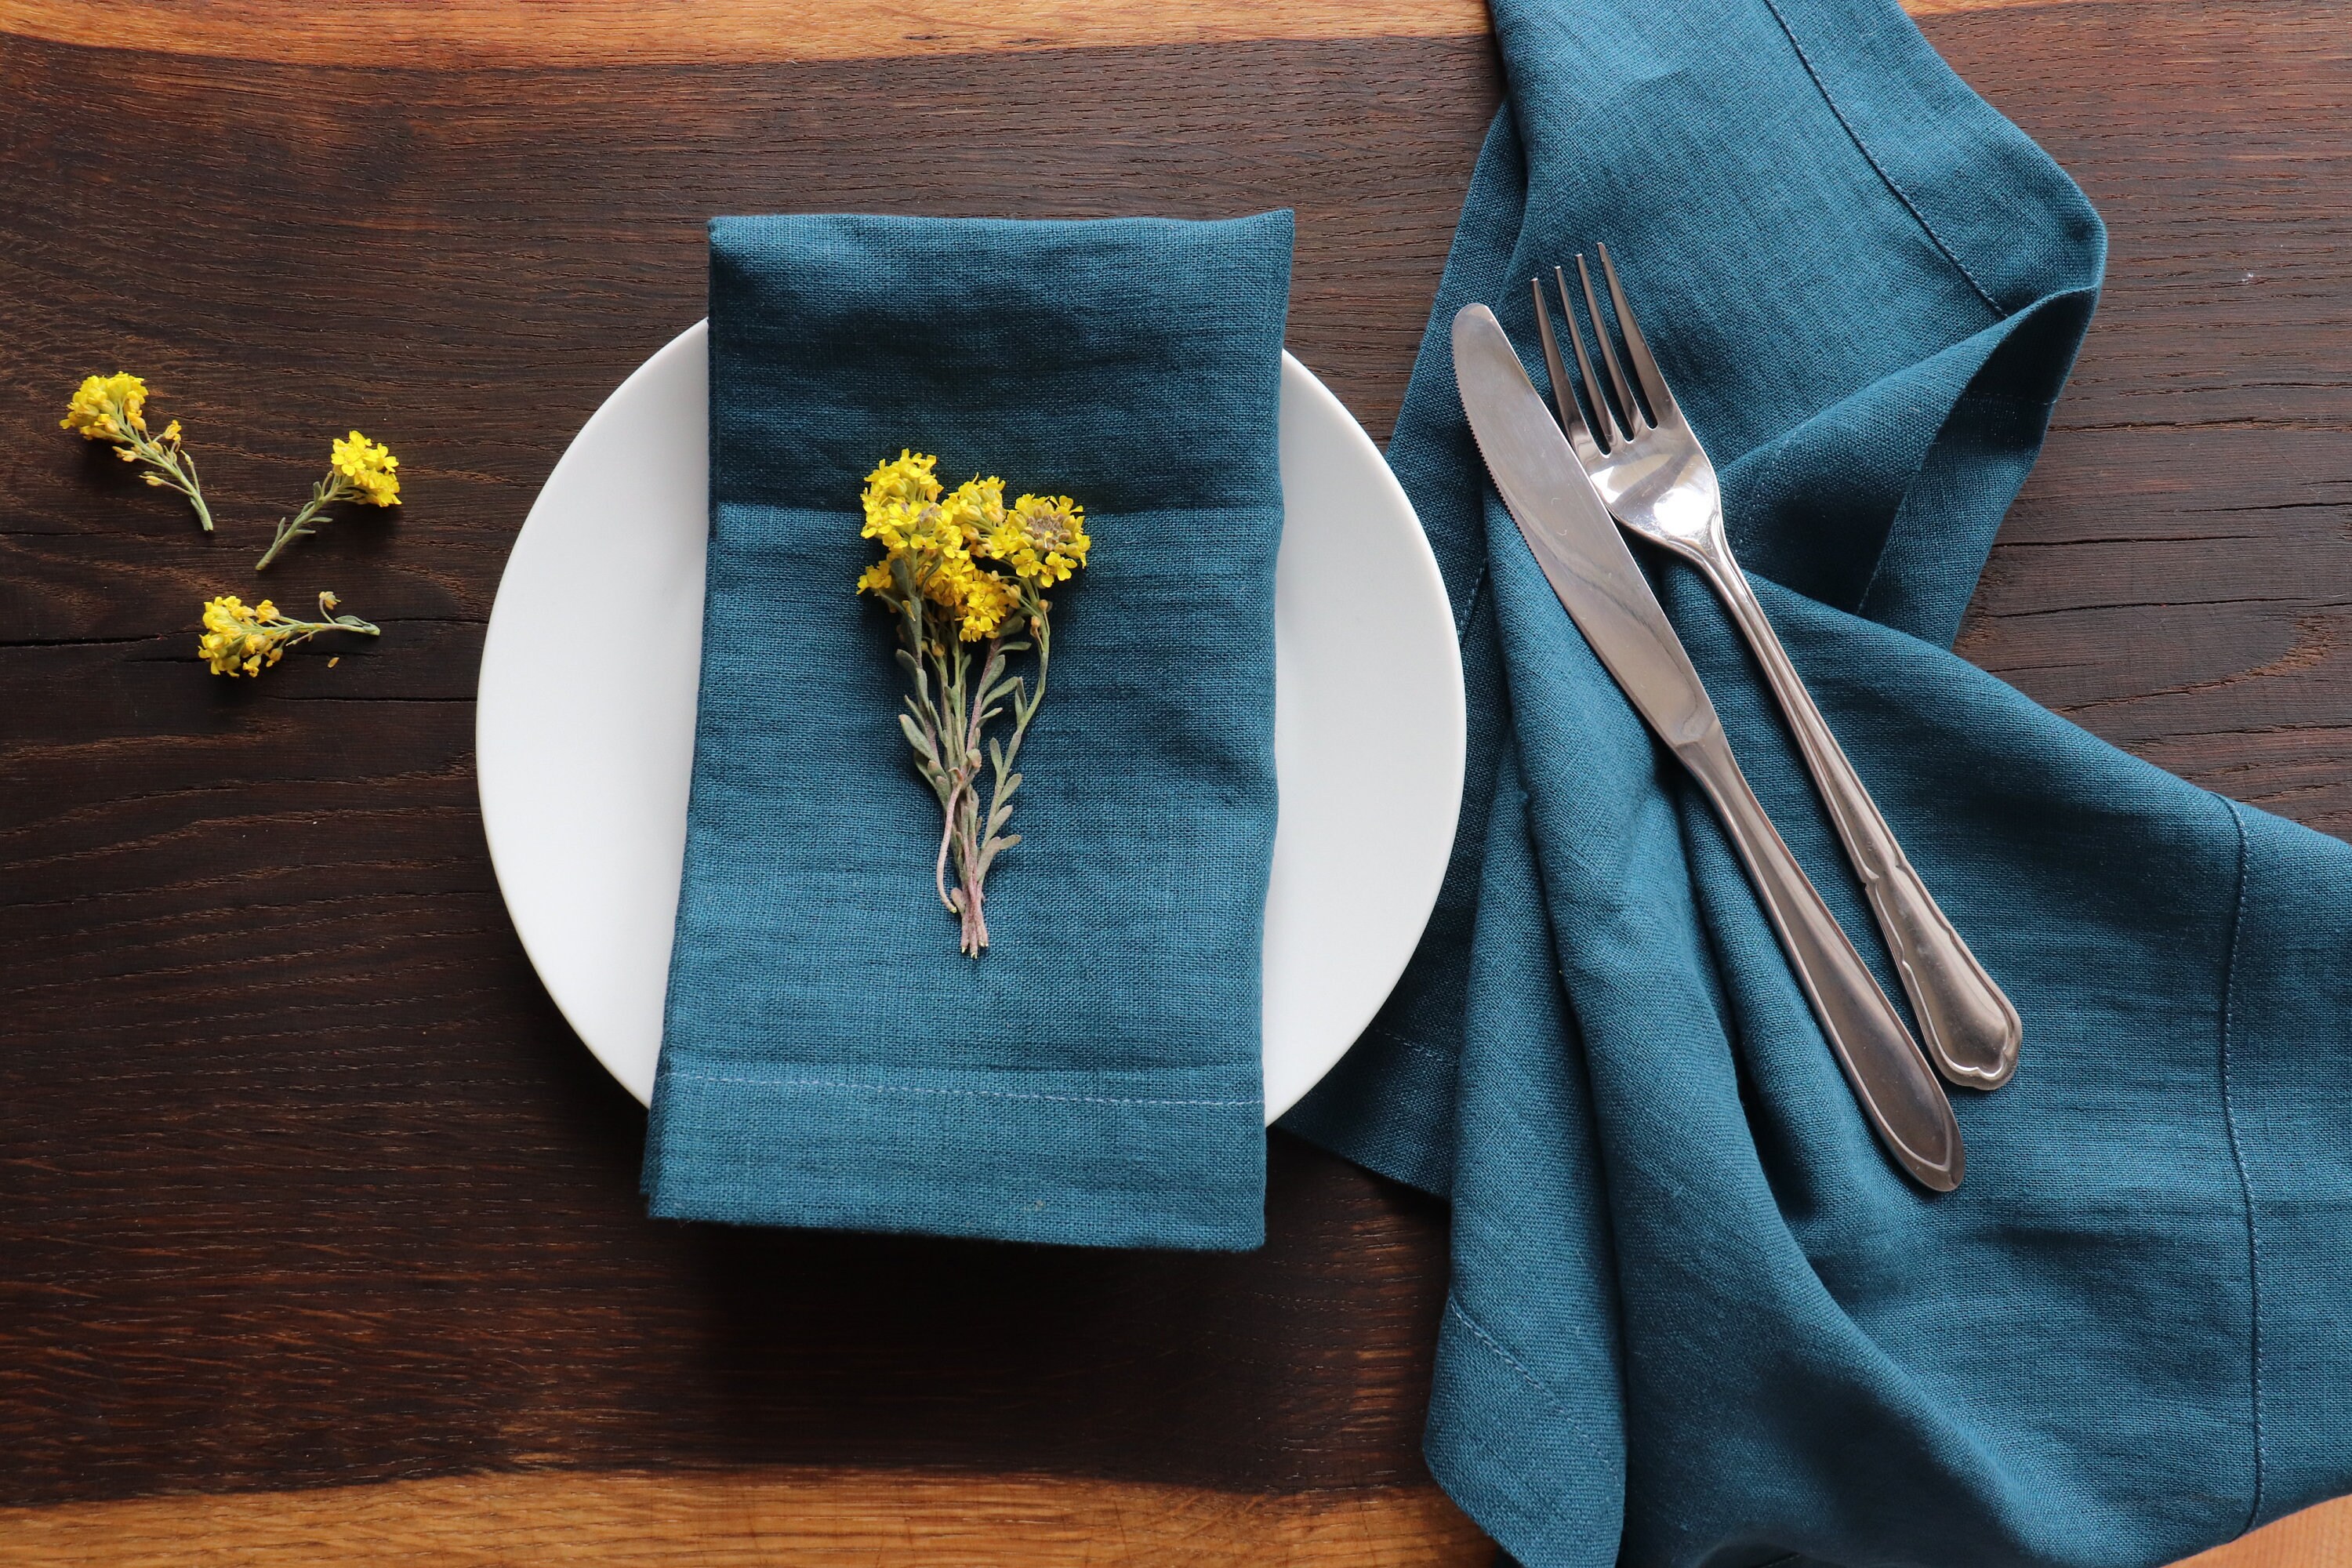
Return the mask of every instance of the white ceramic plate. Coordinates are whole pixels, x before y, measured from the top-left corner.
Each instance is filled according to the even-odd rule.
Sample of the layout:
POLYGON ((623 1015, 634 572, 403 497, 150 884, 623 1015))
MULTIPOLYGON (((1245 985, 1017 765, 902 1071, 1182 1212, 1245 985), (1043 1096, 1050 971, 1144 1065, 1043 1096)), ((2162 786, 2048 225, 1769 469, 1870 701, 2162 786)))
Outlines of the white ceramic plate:
MULTIPOLYGON (((649 359, 590 418, 547 479, 515 544, 497 596, 482 659, 478 715, 478 780, 486 830, 500 888, 527 952, 559 1008, 603 1065, 642 1102, 653 1089, 684 846, 697 700, 707 522, 707 326, 698 323, 649 359), (593 645, 620 603, 636 631, 625 659, 593 645)), ((1263 1038, 1268 1120, 1293 1106, 1345 1053, 1396 982, 1433 909, 1454 836, 1464 773, 1465 703, 1456 641, 1442 579, 1408 500, 1373 444, 1335 396, 1286 353, 1281 380, 1280 457, 1286 512, 1276 579, 1276 756, 1280 802, 1264 936, 1263 1038)))

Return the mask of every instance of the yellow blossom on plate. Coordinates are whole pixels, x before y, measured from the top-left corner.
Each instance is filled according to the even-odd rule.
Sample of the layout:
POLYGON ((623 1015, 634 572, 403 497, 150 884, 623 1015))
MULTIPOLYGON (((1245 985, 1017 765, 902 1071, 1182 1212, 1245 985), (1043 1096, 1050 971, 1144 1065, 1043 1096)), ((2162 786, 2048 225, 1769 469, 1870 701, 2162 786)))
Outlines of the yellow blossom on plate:
POLYGON ((1020 577, 1047 587, 1065 580, 1085 565, 1091 540, 1084 531, 1083 508, 1067 497, 1049 497, 1024 494, 985 542, 985 553, 1005 563, 1020 577))
POLYGON ((278 663, 287 649, 324 631, 343 630, 374 637, 381 629, 353 616, 332 614, 338 602, 331 591, 320 595, 320 622, 309 622, 286 617, 268 598, 250 607, 235 595, 221 595, 207 602, 201 610, 204 630, 199 639, 199 653, 215 675, 255 677, 266 667, 278 663))
POLYGON ((960 641, 971 642, 994 635, 1018 600, 1012 584, 972 560, 940 509, 935 505, 902 518, 887 531, 896 540, 882 558, 870 563, 857 580, 856 591, 872 594, 898 605, 903 604, 902 569, 922 600, 945 613, 940 620, 953 625, 960 641))
POLYGON ((941 506, 936 503, 921 509, 911 520, 907 534, 908 549, 926 562, 936 562, 943 570, 953 571, 971 563, 969 542, 956 520, 941 506))
POLYGON ((999 478, 975 478, 963 483, 939 503, 969 547, 979 542, 1003 525, 1005 518, 1003 481, 999 478))
POLYGON ((856 589, 883 600, 898 620, 898 660, 911 685, 897 721, 914 752, 916 769, 938 797, 943 816, 933 876, 940 900, 961 923, 961 951, 977 958, 991 942, 983 908, 985 877, 1001 853, 1020 843, 1022 835, 1004 832, 1022 778, 1016 767, 1024 740, 1044 697, 1050 656, 1050 605, 1042 591, 1085 566, 1090 544, 1078 504, 1066 497, 1022 496, 1009 511, 1001 478, 975 476, 943 496, 934 456, 904 449, 866 476, 861 536, 880 542, 885 554, 864 568, 856 589), (1010 674, 1011 662, 1021 654, 1034 654, 1033 673, 1010 674), (1009 735, 991 735, 991 721, 1009 714, 1009 735))
POLYGON ((1013 585, 1002 577, 966 559, 953 571, 940 575, 949 595, 933 596, 959 615, 959 639, 970 643, 995 636, 1018 601, 1013 585))
POLYGON ((933 505, 918 515, 905 547, 893 554, 908 562, 923 596, 952 617, 961 641, 977 641, 994 635, 1015 602, 1012 584, 971 558, 958 523, 940 506, 933 505))
POLYGON ((865 513, 869 523, 874 520, 877 508, 897 503, 919 508, 939 499, 942 488, 934 474, 937 458, 903 449, 898 458, 882 462, 866 478, 864 498, 865 513))
POLYGON ((963 559, 967 557, 969 542, 950 514, 938 503, 889 500, 875 509, 863 531, 866 537, 877 539, 892 555, 904 555, 918 563, 919 573, 926 573, 937 564, 963 559))

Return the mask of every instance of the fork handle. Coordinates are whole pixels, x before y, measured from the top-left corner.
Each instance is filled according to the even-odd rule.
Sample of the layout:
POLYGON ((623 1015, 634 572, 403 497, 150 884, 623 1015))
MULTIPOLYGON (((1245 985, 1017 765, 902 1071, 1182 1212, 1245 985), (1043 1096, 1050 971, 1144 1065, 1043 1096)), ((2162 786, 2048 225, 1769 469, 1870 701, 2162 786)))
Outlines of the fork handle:
POLYGON ((1930 894, 1855 772, 1782 647, 1738 563, 1702 558, 1696 561, 1730 609, 1776 696, 1868 900, 1921 1027, 1927 1054, 1947 1079, 1964 1086, 1989 1090, 2007 1082, 2016 1071, 2022 1024, 2013 1005, 1979 962, 1930 894))
POLYGON ((1701 732, 1672 748, 1710 801, 1748 876, 1829 1045, 1870 1124, 1898 1163, 1920 1184, 1937 1193, 1956 1189, 1964 1174, 1965 1156, 1960 1132, 1946 1092, 1901 1018, 1768 817, 1739 769, 1719 723, 1708 722, 1701 732))

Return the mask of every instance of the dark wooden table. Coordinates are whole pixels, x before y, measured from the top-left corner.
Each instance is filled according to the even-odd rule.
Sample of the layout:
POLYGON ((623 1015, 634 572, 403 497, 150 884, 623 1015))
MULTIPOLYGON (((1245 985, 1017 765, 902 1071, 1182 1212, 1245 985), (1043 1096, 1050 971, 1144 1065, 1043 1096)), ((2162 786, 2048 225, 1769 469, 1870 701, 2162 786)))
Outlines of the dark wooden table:
MULTIPOLYGON (((505 918, 480 837, 471 760, 476 655, 506 550, 555 456, 620 376, 703 310, 705 216, 799 208, 1058 216, 1299 209, 1292 343, 1379 436, 1391 421, 1498 78, 1472 0, 1069 4, 915 0, 883 16, 773 0, 679 5, 406 0, 379 8, 0 0, 0 855, 6 861, 0 1102, 0 1560, 101 1562, 1483 1563, 1486 1548, 1430 1484, 1416 1450, 1445 1261, 1440 1207, 1276 1136, 1265 1251, 1231 1258, 1111 1254, 650 1224, 635 1189, 643 1114, 594 1065, 541 993, 505 918), (214 679, 192 657, 198 602, 254 588, 250 560, 353 425, 401 454, 406 505, 339 519, 267 581, 289 605, 327 586, 386 629, 380 645, 297 657, 257 682, 214 679), (55 424, 81 374, 139 371, 203 457, 219 535, 55 424)), ((2110 289, 2041 467, 2004 530, 1960 648, 2097 733, 2206 784, 2338 834, 2352 826, 2352 13, 2340 4, 2065 3, 1937 8, 1921 22, 1961 72, 2074 170, 2113 226, 2110 289)), ((2321 1510, 2236 1548, 2231 1564, 2352 1563, 2352 1512, 2321 1510)), ((629 607, 582 604, 625 658, 629 607)))

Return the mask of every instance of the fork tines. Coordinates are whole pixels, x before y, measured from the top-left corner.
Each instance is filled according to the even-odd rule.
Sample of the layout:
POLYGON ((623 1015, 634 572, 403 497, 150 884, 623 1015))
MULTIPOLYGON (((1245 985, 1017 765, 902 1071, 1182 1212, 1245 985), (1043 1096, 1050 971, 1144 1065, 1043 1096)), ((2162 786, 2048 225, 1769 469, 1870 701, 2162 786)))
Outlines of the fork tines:
POLYGON ((1607 376, 1606 390, 1595 376, 1561 267, 1554 267, 1554 283, 1579 374, 1572 383, 1566 370, 1541 279, 1531 279, 1540 339, 1560 421, 1574 443, 1602 454, 1655 426, 1674 402, 1617 278, 1605 244, 1596 245, 1613 313, 1624 338, 1625 357, 1634 371, 1631 383, 1622 368, 1582 252, 1575 257, 1586 310, 1607 376), (1590 422, 1582 405, 1591 405, 1590 422))

